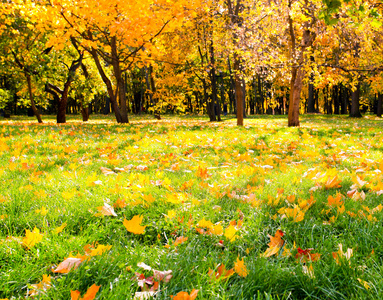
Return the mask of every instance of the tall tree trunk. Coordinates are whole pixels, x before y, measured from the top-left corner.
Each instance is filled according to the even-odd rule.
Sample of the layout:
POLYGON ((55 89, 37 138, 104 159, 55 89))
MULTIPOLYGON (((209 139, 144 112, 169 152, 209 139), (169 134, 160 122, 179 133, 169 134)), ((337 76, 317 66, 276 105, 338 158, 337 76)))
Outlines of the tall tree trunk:
POLYGON ((25 74, 27 81, 29 95, 31 103, 31 106, 34 113, 38 121, 38 123, 43 123, 41 116, 38 110, 35 105, 32 88, 31 77, 31 75, 27 72, 25 72, 25 74))
POLYGON ((380 117, 382 116, 382 108, 383 94, 381 93, 378 94, 377 107, 377 116, 380 117))
POLYGON ((263 94, 262 83, 260 74, 257 74, 258 80, 258 92, 260 96, 260 113, 263 114, 265 113, 264 100, 263 94))
POLYGON ((294 126, 298 126, 300 125, 299 118, 299 113, 300 97, 301 91, 303 84, 304 72, 300 66, 298 70, 294 67, 293 67, 291 80, 290 85, 291 90, 290 91, 289 107, 288 116, 288 125, 289 127, 294 126))
POLYGON ((100 61, 99 57, 95 48, 92 48, 90 52, 92 56, 101 77, 107 88, 108 95, 110 100, 112 104, 116 119, 117 123, 122 123, 122 119, 121 114, 113 88, 112 83, 104 71, 100 61))
POLYGON ((239 126, 243 126, 244 113, 243 106, 243 96, 242 81, 242 77, 240 73, 241 71, 241 63, 240 58, 236 52, 234 55, 234 63, 235 83, 235 97, 236 101, 237 121, 237 125, 239 126))
POLYGON ((339 85, 337 85, 333 87, 333 92, 334 108, 334 114, 339 114, 339 105, 340 101, 338 100, 340 100, 339 93, 339 85))
MULTIPOLYGON (((300 125, 299 119, 300 99, 305 73, 303 64, 304 60, 304 56, 305 50, 313 44, 315 37, 314 33, 311 32, 310 28, 314 20, 314 16, 309 16, 310 10, 308 7, 308 1, 306 0, 304 9, 306 15, 311 18, 311 25, 307 20, 303 25, 303 33, 300 46, 297 54, 297 49, 295 31, 293 24, 293 20, 289 14, 289 30, 291 41, 291 57, 293 58, 297 57, 297 60, 295 62, 296 66, 292 66, 292 74, 290 88, 290 98, 288 116, 288 127, 300 125)), ((292 4, 290 0, 289 5, 290 10, 292 4)))
POLYGON ((340 92, 341 110, 341 114, 347 114, 347 101, 348 95, 347 88, 342 85, 340 87, 340 92))
MULTIPOLYGON (((314 90, 314 83, 313 85, 314 79, 314 73, 312 72, 311 71, 309 84, 308 91, 308 98, 307 113, 315 113, 315 107, 314 90)), ((314 58, 312 55, 310 58, 311 62, 314 62, 314 58)))
POLYGON ((119 58, 117 52, 116 37, 114 36, 112 37, 111 38, 111 53, 113 70, 116 81, 117 88, 118 92, 120 106, 121 122, 122 123, 129 123, 127 109, 127 102, 126 97, 125 86, 120 66, 119 58))
POLYGON ((313 83, 310 82, 309 84, 308 93, 309 91, 308 98, 307 113, 315 113, 315 108, 314 91, 314 87, 313 83))
POLYGON ((362 116, 360 112, 360 107, 359 109, 360 103, 360 82, 358 81, 355 91, 354 89, 352 92, 351 98, 352 98, 350 114, 349 116, 352 117, 357 118, 361 118, 362 116))
POLYGON ((89 108, 88 106, 86 107, 85 108, 81 102, 81 111, 83 122, 87 122, 89 119, 89 108))

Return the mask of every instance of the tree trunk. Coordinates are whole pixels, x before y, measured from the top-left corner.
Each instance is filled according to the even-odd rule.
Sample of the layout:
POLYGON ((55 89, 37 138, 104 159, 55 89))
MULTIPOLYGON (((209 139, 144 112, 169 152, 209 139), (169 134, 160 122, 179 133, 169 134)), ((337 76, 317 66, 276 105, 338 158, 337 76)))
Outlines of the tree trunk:
POLYGON ((82 103, 81 106, 81 112, 83 120, 83 122, 87 122, 89 119, 89 107, 83 107, 82 103))
MULTIPOLYGON (((310 28, 313 24, 314 20, 313 16, 308 15, 310 11, 307 1, 305 1, 305 6, 304 10, 306 15, 310 18, 311 17, 311 24, 307 20, 303 25, 303 33, 300 46, 299 47, 299 51, 297 54, 296 38, 292 19, 289 14, 289 32, 291 40, 291 54, 292 58, 298 57, 295 63, 296 65, 292 67, 292 74, 290 88, 290 98, 288 116, 288 126, 300 126, 299 117, 300 99, 303 82, 305 74, 303 63, 304 63, 304 56, 305 50, 313 44, 315 37, 314 33, 311 32, 310 28)), ((289 7, 291 10, 291 2, 289 2, 289 7)))
POLYGON ((107 90, 110 100, 112 104, 116 119, 117 123, 122 123, 122 119, 120 111, 115 94, 114 93, 112 83, 105 73, 101 64, 99 57, 95 48, 92 48, 90 52, 92 56, 101 77, 107 88, 107 90))
POLYGON ((382 116, 382 109, 383 95, 382 93, 378 93, 377 100, 377 106, 376 110, 377 112, 377 116, 380 117, 382 116))
POLYGON ((262 83, 260 74, 257 74, 258 80, 258 92, 260 96, 260 113, 263 114, 265 113, 264 100, 263 94, 262 83))
POLYGON ((356 89, 353 91, 352 92, 352 98, 350 114, 349 116, 352 117, 357 118, 361 118, 362 116, 360 112, 359 106, 360 94, 360 82, 358 81, 356 89))
POLYGON ((377 107, 377 116, 380 117, 382 116, 382 110, 383 94, 381 93, 378 94, 377 107))
POLYGON ((339 106, 340 102, 339 99, 340 101, 339 92, 339 85, 337 85, 333 87, 333 92, 334 108, 334 114, 338 114, 339 116, 339 106))
POLYGON ((239 126, 243 126, 244 113, 243 106, 243 100, 242 77, 240 73, 241 72, 240 57, 235 52, 234 57, 234 61, 235 91, 236 106, 237 116, 237 125, 239 126))
POLYGON ((303 84, 304 72, 302 68, 297 69, 293 67, 292 74, 291 83, 290 98, 289 102, 288 121, 288 126, 291 127, 299 126, 300 125, 299 118, 299 113, 300 97, 301 91, 303 84))
MULTIPOLYGON (((311 71, 310 78, 308 92, 308 98, 307 113, 315 113, 315 107, 314 90, 314 83, 313 85, 314 79, 314 73, 312 72, 311 71)), ((314 58, 312 55, 310 58, 311 62, 314 62, 314 58)))
POLYGON ((116 81, 117 88, 118 92, 120 107, 121 123, 129 123, 127 109, 127 104, 126 97, 125 86, 121 71, 119 59, 117 53, 116 37, 114 36, 112 37, 111 38, 111 53, 113 70, 116 81))
POLYGON ((27 80, 29 96, 30 96, 31 106, 34 113, 38 121, 38 123, 43 123, 41 116, 35 105, 33 94, 32 90, 31 77, 29 73, 25 72, 25 75, 27 80))
POLYGON ((310 81, 308 92, 309 90, 308 100, 307 113, 315 113, 315 108, 314 91, 314 86, 310 81))

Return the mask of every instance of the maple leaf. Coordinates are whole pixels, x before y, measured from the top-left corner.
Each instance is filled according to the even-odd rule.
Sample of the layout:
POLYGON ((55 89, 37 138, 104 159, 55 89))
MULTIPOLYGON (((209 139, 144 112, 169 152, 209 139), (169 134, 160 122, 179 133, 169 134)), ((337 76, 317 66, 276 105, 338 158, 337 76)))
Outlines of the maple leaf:
POLYGON ((72 269, 76 269, 83 261, 83 259, 81 258, 80 258, 71 257, 67 258, 62 262, 58 265, 56 269, 52 270, 52 272, 56 273, 60 273, 64 274, 69 272, 72 269))
POLYGON ((236 235, 237 230, 233 225, 229 225, 225 230, 224 236, 228 239, 230 240, 228 241, 233 241, 237 238, 239 237, 237 236, 236 235))
POLYGON ((71 291, 71 300, 92 300, 95 298, 100 286, 93 284, 92 286, 88 288, 87 292, 85 293, 84 297, 80 298, 81 293, 78 291, 71 291))
POLYGON ((43 275, 43 279, 40 283, 31 285, 32 289, 28 293, 29 296, 37 296, 40 292, 44 292, 48 290, 52 286, 51 282, 51 278, 50 274, 49 276, 45 274, 43 275))
POLYGON ((193 289, 190 294, 190 295, 186 292, 182 291, 180 292, 175 296, 172 295, 170 296, 172 300, 193 300, 197 297, 198 293, 199 290, 197 290, 193 289))
POLYGON ((181 237, 177 237, 173 245, 175 246, 179 246, 178 245, 183 243, 188 240, 188 237, 187 237, 179 236, 181 237))
POLYGON ((270 243, 268 244, 269 248, 261 255, 264 257, 269 257, 278 253, 284 244, 284 240, 282 240, 282 238, 284 235, 283 231, 279 230, 278 229, 274 237, 269 235, 268 236, 270 239, 270 243))
POLYGON ((205 220, 205 218, 202 219, 202 220, 198 222, 196 226, 202 228, 211 228, 213 227, 213 223, 211 221, 205 220))
POLYGON ((209 268, 208 274, 210 277, 211 278, 216 280, 225 279, 229 278, 231 276, 235 273, 234 269, 227 270, 224 264, 220 264, 217 269, 217 272, 213 272, 215 271, 209 268))
POLYGON ((208 169, 200 166, 198 166, 198 168, 195 174, 196 176, 201 178, 202 179, 206 179, 211 176, 208 173, 208 169))
POLYGON ((165 214, 165 218, 168 220, 169 219, 173 219, 176 215, 176 211, 174 210, 169 210, 167 214, 166 216, 165 214))
POLYGON ((328 206, 337 207, 338 207, 342 206, 344 202, 342 201, 341 200, 343 196, 341 195, 343 194, 337 193, 335 197, 335 198, 331 195, 328 196, 328 206))
POLYGON ((338 184, 342 181, 338 180, 338 176, 337 175, 333 176, 335 177, 329 178, 328 179, 324 184, 326 189, 335 188, 339 188, 342 186, 338 184))
POLYGON ((43 216, 47 215, 48 211, 44 206, 40 209, 35 210, 35 211, 37 214, 41 214, 43 216))
POLYGON ((106 216, 117 216, 117 215, 114 210, 113 207, 106 203, 104 203, 104 206, 97 207, 97 209, 100 213, 101 215, 106 216))
POLYGON ((298 252, 295 257, 304 263, 316 261, 320 259, 321 254, 317 253, 312 253, 310 252, 314 249, 311 248, 302 250, 299 246, 297 250, 298 252))
POLYGON ((110 245, 98 245, 96 249, 92 249, 90 253, 90 256, 94 256, 101 255, 107 251, 108 251, 113 247, 110 245))
POLYGON ((294 208, 280 208, 282 209, 278 210, 278 213, 283 214, 284 217, 287 217, 291 219, 295 222, 299 222, 303 220, 304 218, 305 213, 296 205, 294 205, 294 208))
POLYGON ((223 228, 221 224, 217 224, 215 225, 211 228, 210 229, 209 233, 210 231, 210 233, 215 235, 219 235, 219 236, 223 234, 223 228))
POLYGON ((42 240, 43 234, 40 233, 40 230, 35 227, 33 231, 31 233, 31 231, 27 229, 26 232, 25 236, 22 241, 23 245, 30 249, 42 240))
POLYGON ((117 201, 113 204, 114 208, 123 208, 127 206, 127 204, 124 199, 117 199, 117 201))
POLYGON ((237 274, 242 277, 246 277, 248 274, 248 272, 243 259, 241 260, 240 261, 238 256, 237 259, 234 265, 234 269, 237 274))
POLYGON ((67 225, 67 223, 63 223, 60 227, 55 228, 54 233, 56 233, 57 234, 62 232, 63 230, 67 225))
POLYGON ((143 216, 135 215, 132 219, 128 221, 129 220, 124 219, 123 224, 127 230, 127 231, 131 232, 135 234, 143 234, 144 231, 147 226, 142 226, 140 225, 143 219, 143 216))

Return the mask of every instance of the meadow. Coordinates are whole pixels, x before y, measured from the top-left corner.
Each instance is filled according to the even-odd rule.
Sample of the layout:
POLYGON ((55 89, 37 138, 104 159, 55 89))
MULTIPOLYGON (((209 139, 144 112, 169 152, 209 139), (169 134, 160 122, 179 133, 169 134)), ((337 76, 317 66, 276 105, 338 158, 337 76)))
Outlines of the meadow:
POLYGON ((44 115, 45 124, 39 126, 35 120, 22 117, 0 121, 0 298, 7 299, 243 299, 383 299, 383 120, 372 116, 356 119, 339 116, 306 115, 301 118, 301 128, 288 128, 286 117, 268 116, 247 118, 244 127, 236 127, 234 118, 218 123, 208 123, 205 118, 165 116, 162 121, 154 120, 149 116, 131 117, 131 124, 117 125, 111 117, 93 116, 89 122, 83 123, 76 117, 70 117, 66 125, 56 125, 53 120, 44 115))

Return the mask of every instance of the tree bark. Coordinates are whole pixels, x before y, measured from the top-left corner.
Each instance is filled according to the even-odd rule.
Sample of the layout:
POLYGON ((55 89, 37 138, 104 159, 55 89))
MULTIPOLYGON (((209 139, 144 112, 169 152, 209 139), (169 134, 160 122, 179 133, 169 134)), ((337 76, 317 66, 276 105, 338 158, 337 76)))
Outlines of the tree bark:
POLYGON ((237 117, 237 125, 239 126, 243 126, 244 113, 243 104, 243 96, 242 81, 242 77, 240 73, 241 71, 240 57, 235 52, 234 57, 234 69, 235 91, 236 107, 237 117))
POLYGON ((378 94, 377 105, 377 116, 380 117, 382 116, 382 110, 383 94, 381 93, 378 94))
MULTIPOLYGON (((294 60, 296 65, 292 67, 292 71, 290 96, 288 116, 288 126, 290 127, 294 126, 295 127, 300 125, 299 119, 300 99, 303 82, 305 75, 304 67, 302 65, 304 62, 304 54, 305 50, 313 44, 315 37, 314 33, 311 33, 310 28, 314 20, 314 16, 308 16, 311 17, 311 25, 308 21, 303 24, 303 33, 301 42, 298 54, 296 47, 296 39, 294 30, 293 21, 289 14, 289 30, 291 41, 291 55, 294 60)), ((308 4, 305 0, 305 9, 307 16, 309 12, 308 4)), ((288 6, 291 10, 291 1, 288 6)))
POLYGON ((120 107, 121 123, 129 123, 127 109, 127 105, 125 87, 124 81, 122 77, 122 74, 120 66, 119 58, 117 53, 117 49, 116 38, 114 35, 112 38, 111 36, 111 49, 112 65, 117 87, 120 107))
POLYGON ((360 82, 358 81, 356 88, 352 93, 351 98, 352 98, 350 114, 349 116, 352 117, 357 118, 361 118, 362 116, 360 112, 359 106, 360 94, 360 82))
POLYGON ((122 123, 122 119, 120 111, 113 89, 112 83, 105 73, 101 64, 99 57, 95 48, 90 49, 90 53, 92 56, 101 77, 107 88, 107 90, 110 100, 112 104, 116 119, 117 123, 122 123))
POLYGON ((81 115, 82 113, 83 122, 87 122, 89 119, 89 107, 83 107, 82 102, 81 105, 81 115))
POLYGON ((29 96, 30 96, 31 106, 34 113, 38 121, 38 123, 43 123, 41 116, 38 110, 35 105, 32 89, 31 76, 28 72, 23 73, 25 74, 27 80, 29 96))

